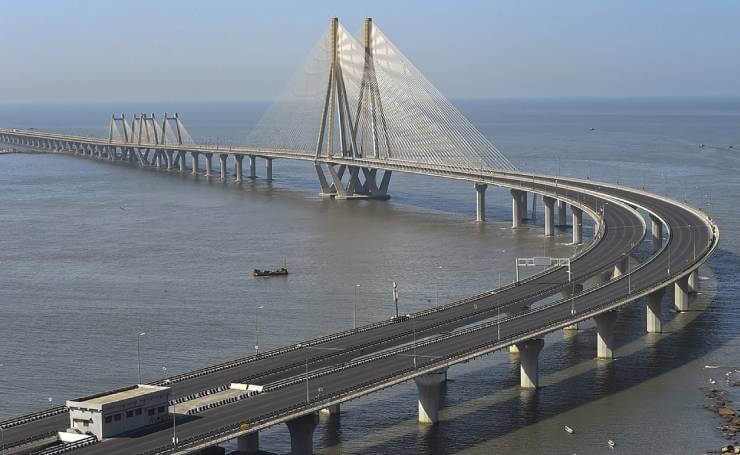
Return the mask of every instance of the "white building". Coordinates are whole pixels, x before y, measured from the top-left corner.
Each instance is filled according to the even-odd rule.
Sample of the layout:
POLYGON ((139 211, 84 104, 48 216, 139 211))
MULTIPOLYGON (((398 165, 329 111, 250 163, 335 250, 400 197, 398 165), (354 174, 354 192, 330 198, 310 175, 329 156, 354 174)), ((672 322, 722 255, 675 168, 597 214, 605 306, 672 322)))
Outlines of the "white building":
POLYGON ((81 401, 67 401, 65 405, 69 408, 70 424, 71 430, 94 435, 100 440, 160 422, 167 419, 168 415, 170 388, 147 385, 137 385, 111 394, 98 396, 81 401))

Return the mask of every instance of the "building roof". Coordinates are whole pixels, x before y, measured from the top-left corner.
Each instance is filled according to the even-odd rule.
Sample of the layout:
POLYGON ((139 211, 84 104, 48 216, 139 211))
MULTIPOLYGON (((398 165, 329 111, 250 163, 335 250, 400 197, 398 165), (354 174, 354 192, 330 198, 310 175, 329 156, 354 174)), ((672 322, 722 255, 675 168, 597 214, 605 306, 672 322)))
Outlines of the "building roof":
POLYGON ((76 403, 82 405, 102 405, 127 400, 132 398, 144 396, 170 389, 167 387, 163 387, 147 385, 138 385, 131 388, 110 394, 104 395, 81 401, 73 401, 76 403))

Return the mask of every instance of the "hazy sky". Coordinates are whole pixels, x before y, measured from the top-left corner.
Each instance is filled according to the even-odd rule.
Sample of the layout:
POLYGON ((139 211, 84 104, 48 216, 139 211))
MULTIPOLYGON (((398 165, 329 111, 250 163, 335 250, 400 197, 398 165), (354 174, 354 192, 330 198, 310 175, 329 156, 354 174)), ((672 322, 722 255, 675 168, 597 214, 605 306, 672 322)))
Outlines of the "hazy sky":
POLYGON ((401 1, 205 1, 114 1, 4 0, 0 20, 0 103, 31 102, 58 102, 242 100, 268 100, 274 97, 327 27, 330 16, 337 16, 351 32, 359 30, 364 16, 372 16, 375 22, 437 87, 450 98, 568 96, 740 96, 740 1, 615 1, 401 1))

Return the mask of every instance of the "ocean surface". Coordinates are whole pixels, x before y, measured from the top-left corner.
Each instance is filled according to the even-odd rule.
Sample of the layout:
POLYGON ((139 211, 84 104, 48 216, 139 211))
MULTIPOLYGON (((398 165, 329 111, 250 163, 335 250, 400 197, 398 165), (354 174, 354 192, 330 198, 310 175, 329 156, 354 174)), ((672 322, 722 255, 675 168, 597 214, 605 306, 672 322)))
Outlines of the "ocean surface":
MULTIPOLYGON (((142 333, 140 349, 144 382, 252 353, 255 345, 255 317, 258 313, 260 347, 267 349, 351 327, 355 303, 359 325, 392 315, 391 282, 399 282, 401 312, 411 312, 489 289, 512 279, 514 257, 541 255, 572 255, 569 231, 544 239, 540 200, 537 219, 512 232, 509 191, 489 187, 487 198, 488 223, 475 224, 475 192, 470 184, 394 173, 388 202, 320 200, 313 167, 305 163, 275 160, 273 182, 258 179, 239 185, 64 156, 12 154, 0 156, 0 419, 39 410, 87 394, 137 382, 137 334, 142 333), (277 267, 285 261, 292 273, 286 278, 263 280, 250 278, 251 269, 277 267)), ((609 453, 698 454, 726 443, 701 391, 712 377, 720 381, 727 369, 740 368, 740 261, 740 99, 560 99, 457 101, 460 110, 520 168, 624 184, 682 199, 712 214, 721 228, 720 248, 700 273, 701 291, 686 314, 673 314, 670 292, 665 301, 667 334, 645 335, 645 304, 637 303, 619 311, 615 361, 596 361, 594 325, 585 323, 576 335, 549 334, 541 359, 541 390, 519 391, 518 363, 503 352, 450 368, 439 425, 417 425, 416 385, 407 383, 344 405, 338 422, 323 420, 314 437, 318 454, 455 453, 609 453), (577 430, 572 436, 563 431, 564 424, 577 430)), ((0 126, 105 136, 111 112, 179 112, 190 133, 199 143, 240 144, 266 106, 260 103, 0 106, 0 126)), ((261 449, 282 453, 289 452, 288 430, 282 425, 261 433, 261 449)), ((261 160, 257 175, 265 176, 261 160)))

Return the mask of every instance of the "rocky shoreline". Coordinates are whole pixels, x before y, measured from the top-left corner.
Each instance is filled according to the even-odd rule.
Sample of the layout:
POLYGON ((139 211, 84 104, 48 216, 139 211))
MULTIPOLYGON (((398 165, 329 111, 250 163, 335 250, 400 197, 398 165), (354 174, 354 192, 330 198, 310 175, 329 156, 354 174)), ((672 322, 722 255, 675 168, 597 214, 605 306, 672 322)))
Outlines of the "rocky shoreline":
MULTIPOLYGON (((718 416, 722 419, 723 423, 716 428, 721 432, 724 438, 733 442, 720 448, 706 453, 714 454, 740 454, 740 444, 738 444, 738 433, 740 433, 740 416, 737 410, 731 406, 733 400, 729 397, 730 391, 726 389, 714 387, 705 387, 701 389, 707 399, 712 401, 705 405, 705 408, 718 416)), ((725 374, 725 381, 728 387, 736 387, 740 385, 740 370, 734 369, 725 374)), ((713 385, 717 383, 717 380, 709 379, 713 385)))

